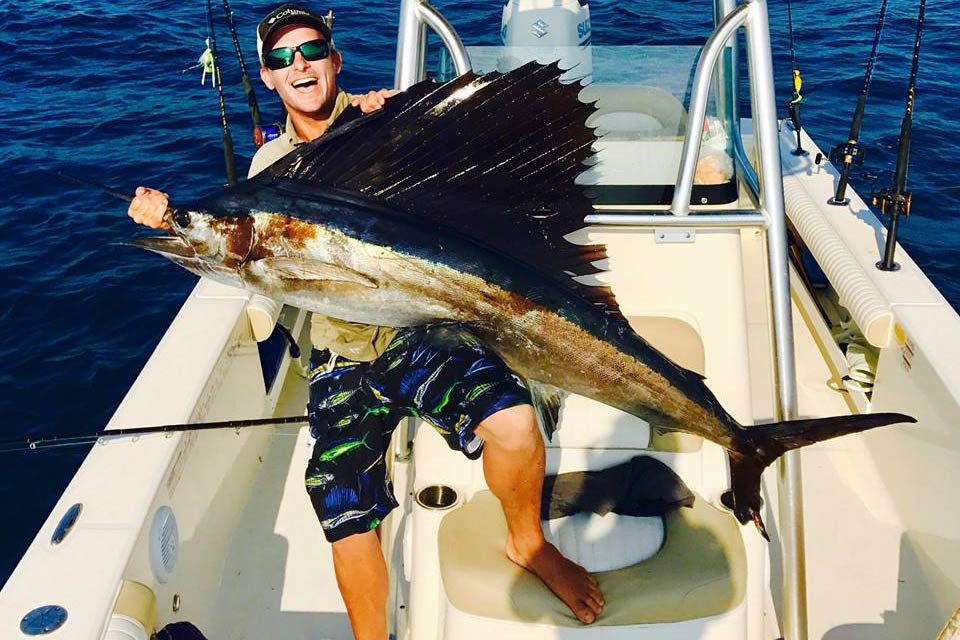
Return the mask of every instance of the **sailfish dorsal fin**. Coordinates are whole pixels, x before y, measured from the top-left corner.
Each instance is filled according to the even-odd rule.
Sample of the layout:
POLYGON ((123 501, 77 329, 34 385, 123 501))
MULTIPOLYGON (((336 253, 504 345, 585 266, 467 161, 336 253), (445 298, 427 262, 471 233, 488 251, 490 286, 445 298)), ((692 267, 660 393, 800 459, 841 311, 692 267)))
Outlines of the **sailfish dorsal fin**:
POLYGON ((575 245, 563 237, 584 226, 584 216, 592 212, 591 202, 574 180, 582 170, 597 137, 585 123, 595 107, 577 99, 583 86, 559 82, 564 71, 556 64, 529 63, 509 73, 465 74, 443 85, 426 80, 388 99, 383 109, 365 116, 355 106, 344 112, 327 134, 298 148, 261 175, 260 180, 303 180, 315 185, 356 192, 451 230, 525 263, 615 315, 620 315, 613 294, 607 287, 581 284, 572 278, 600 272, 594 263, 607 258, 604 245, 575 245))

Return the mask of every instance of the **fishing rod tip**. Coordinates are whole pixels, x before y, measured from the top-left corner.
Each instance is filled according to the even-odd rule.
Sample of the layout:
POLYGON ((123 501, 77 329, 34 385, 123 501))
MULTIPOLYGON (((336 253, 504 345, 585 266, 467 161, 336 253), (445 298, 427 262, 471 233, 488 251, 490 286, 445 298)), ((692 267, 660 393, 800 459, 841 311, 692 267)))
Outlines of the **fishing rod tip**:
POLYGON ((121 200, 128 202, 132 201, 134 196, 126 194, 118 190, 96 182, 71 174, 58 170, 53 173, 61 178, 86 186, 95 188, 121 200))

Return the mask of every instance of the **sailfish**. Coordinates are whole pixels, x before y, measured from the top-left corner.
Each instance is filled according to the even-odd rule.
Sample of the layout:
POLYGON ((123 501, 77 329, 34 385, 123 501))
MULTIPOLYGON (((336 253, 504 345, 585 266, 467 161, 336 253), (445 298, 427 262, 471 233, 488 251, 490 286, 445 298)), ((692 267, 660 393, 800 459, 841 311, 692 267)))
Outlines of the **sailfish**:
POLYGON ((786 451, 838 436, 914 419, 898 413, 852 415, 747 426, 739 424, 723 407, 699 374, 677 365, 631 329, 609 287, 585 285, 578 277, 598 273, 607 251, 601 244, 573 244, 564 237, 584 226, 584 216, 592 212, 592 201, 575 179, 591 156, 597 136, 585 123, 596 107, 579 100, 580 84, 560 82, 560 66, 529 63, 507 73, 464 74, 444 84, 423 81, 389 99, 382 110, 364 116, 356 107, 344 112, 324 136, 300 146, 260 175, 195 203, 171 207, 166 216, 173 234, 136 239, 133 244, 163 255, 195 273, 334 318, 379 326, 408 327, 445 323, 459 325, 499 355, 516 374, 528 382, 546 433, 555 429, 563 392, 583 395, 647 421, 652 428, 693 433, 720 444, 728 453, 732 487, 724 501, 742 524, 753 521, 765 536, 759 483, 763 469, 786 451))

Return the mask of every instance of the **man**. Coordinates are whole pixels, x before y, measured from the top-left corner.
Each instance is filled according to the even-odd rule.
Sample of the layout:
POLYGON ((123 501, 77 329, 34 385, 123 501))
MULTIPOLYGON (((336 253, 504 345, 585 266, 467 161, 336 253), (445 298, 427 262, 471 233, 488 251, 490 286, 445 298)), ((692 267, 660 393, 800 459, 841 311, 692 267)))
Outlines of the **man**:
MULTIPOLYGON (((387 636, 386 603, 388 588, 387 570, 376 532, 377 525, 396 505, 384 460, 392 432, 403 416, 421 416, 439 430, 450 447, 474 459, 483 453, 483 466, 488 485, 501 502, 508 525, 507 556, 536 575, 586 624, 594 622, 604 603, 595 579, 545 541, 540 524, 540 502, 544 471, 544 446, 527 390, 499 358, 466 332, 443 325, 400 330, 351 323, 314 314, 310 331, 315 349, 311 358, 309 415, 316 448, 306 473, 307 489, 327 539, 331 542, 337 579, 357 640, 384 640, 387 636)), ((390 94, 384 90, 352 98, 337 88, 336 79, 343 60, 322 17, 303 7, 287 3, 270 13, 257 28, 262 82, 279 95, 288 113, 286 134, 262 147, 253 158, 249 175, 256 174, 292 150, 297 144, 321 137, 339 113, 352 103, 366 113, 381 108, 390 94)), ((128 213, 136 221, 160 229, 167 206, 166 194, 140 187, 128 213)))

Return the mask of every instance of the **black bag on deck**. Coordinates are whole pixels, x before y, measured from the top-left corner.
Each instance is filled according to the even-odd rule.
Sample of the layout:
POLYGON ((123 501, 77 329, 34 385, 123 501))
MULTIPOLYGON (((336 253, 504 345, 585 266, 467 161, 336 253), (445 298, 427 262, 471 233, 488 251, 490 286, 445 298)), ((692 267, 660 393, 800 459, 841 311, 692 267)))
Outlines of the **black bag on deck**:
POLYGON ((647 517, 663 515, 668 510, 679 507, 692 507, 695 496, 675 472, 666 465, 653 457, 641 455, 619 465, 598 471, 574 472, 545 477, 542 495, 541 519, 545 520, 568 516, 578 512, 591 511, 603 516, 611 511, 622 515, 647 517))
POLYGON ((156 640, 207 640, 205 636, 191 623, 187 622, 175 622, 167 625, 157 632, 155 636, 156 640))

